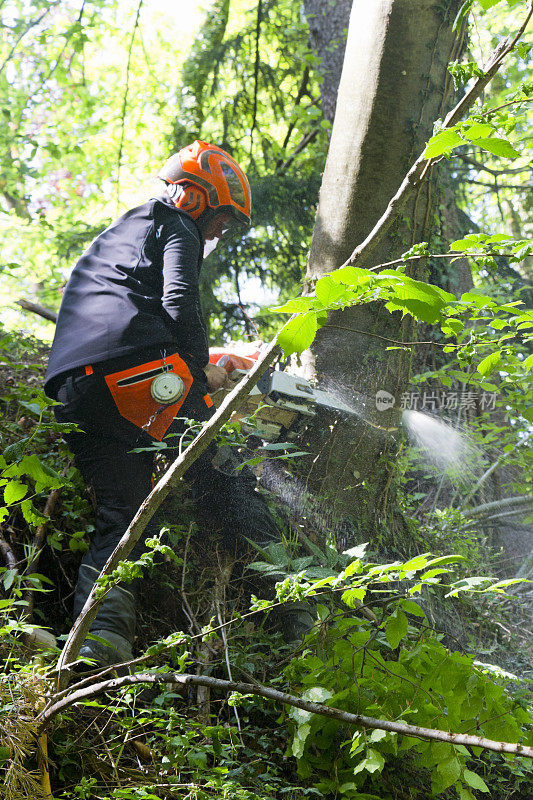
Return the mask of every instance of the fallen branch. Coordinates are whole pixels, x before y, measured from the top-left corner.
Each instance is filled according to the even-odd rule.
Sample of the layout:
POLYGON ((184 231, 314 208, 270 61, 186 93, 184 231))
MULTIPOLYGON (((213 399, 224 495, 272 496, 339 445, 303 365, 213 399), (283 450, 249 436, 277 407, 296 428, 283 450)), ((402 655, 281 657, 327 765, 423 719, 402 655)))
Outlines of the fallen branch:
MULTIPOLYGON (((183 453, 177 458, 144 501, 100 573, 100 577, 108 576, 115 570, 121 560, 126 559, 141 536, 146 526, 169 493, 179 482, 187 470, 196 460, 216 436, 220 428, 231 416, 266 370, 282 352, 275 338, 242 381, 230 392, 217 411, 183 453)), ((66 666, 76 660, 79 650, 104 598, 96 598, 97 588, 95 584, 88 598, 68 637, 58 663, 58 687, 62 688, 69 676, 61 674, 66 666)))
POLYGON ((55 323, 57 322, 57 313, 52 310, 22 298, 16 301, 16 304, 25 310, 29 311, 55 323))
POLYGON ((338 721, 364 728, 383 730, 420 739, 446 742, 456 745, 478 747, 500 753, 507 753, 533 759, 533 747, 512 743, 495 741, 482 737, 427 728, 390 720, 383 720, 343 711, 339 709, 307 700, 257 684, 240 683, 201 675, 192 675, 163 672, 163 673, 142 673, 109 680, 75 691, 48 707, 38 718, 38 733, 42 733, 57 714, 76 703, 107 691, 113 691, 125 686, 141 684, 173 683, 184 686, 195 685, 223 691, 227 693, 232 691, 259 696, 312 713, 328 717, 338 721))
MULTIPOLYGON (((441 157, 426 159, 422 153, 407 173, 398 190, 389 203, 387 208, 365 240, 356 247, 348 259, 342 266, 361 264, 383 237, 407 200, 418 188, 431 168, 441 157)), ((533 5, 529 11, 523 24, 514 38, 508 37, 497 46, 490 57, 483 74, 444 119, 442 129, 450 128, 454 126, 472 106, 498 71, 505 57, 513 50, 526 28, 533 14, 533 5)))

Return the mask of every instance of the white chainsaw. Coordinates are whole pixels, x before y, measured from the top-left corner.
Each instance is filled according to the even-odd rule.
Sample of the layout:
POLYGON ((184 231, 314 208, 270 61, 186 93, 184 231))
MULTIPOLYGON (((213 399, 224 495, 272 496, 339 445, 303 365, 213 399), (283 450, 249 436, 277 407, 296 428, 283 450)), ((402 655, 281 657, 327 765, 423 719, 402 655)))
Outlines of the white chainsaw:
MULTIPOLYGON (((318 407, 325 407, 340 413, 354 414, 353 408, 327 392, 317 389, 306 379, 291 374, 281 369, 271 369, 266 371, 251 391, 239 414, 242 419, 253 415, 253 424, 243 423, 245 431, 254 434, 267 441, 272 441, 278 438, 282 432, 295 434, 294 428, 299 417, 311 417, 315 415, 318 407)), ((236 383, 252 368, 261 354, 257 343, 246 344, 238 343, 224 348, 210 348, 210 362, 225 368, 231 380, 236 383)), ((220 390, 212 395, 215 405, 219 405, 225 393, 220 390)))

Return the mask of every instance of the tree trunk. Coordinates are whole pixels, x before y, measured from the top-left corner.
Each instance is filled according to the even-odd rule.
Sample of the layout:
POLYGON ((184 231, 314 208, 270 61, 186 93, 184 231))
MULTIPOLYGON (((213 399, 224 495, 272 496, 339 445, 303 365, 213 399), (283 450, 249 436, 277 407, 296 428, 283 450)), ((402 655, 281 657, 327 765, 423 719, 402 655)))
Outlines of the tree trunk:
MULTIPOLYGON (((443 116, 451 95, 451 82, 446 67, 461 46, 451 27, 461 4, 460 0, 443 4, 436 0, 354 0, 329 152, 323 179, 307 271, 309 282, 340 266, 374 226, 411 165, 431 135, 434 120, 443 116)), ((326 498, 330 512, 351 524, 341 544, 391 531, 386 548, 409 549, 408 537, 396 538, 399 528, 391 525, 393 473, 398 447, 397 434, 386 429, 398 427, 398 412, 377 410, 376 393, 382 389, 395 397, 397 409, 401 393, 407 386, 411 355, 404 350, 387 350, 395 340, 411 341, 414 337, 414 325, 376 303, 330 314, 311 350, 301 359, 307 376, 315 375, 322 387, 339 391, 345 399, 351 397, 360 416, 342 423, 322 414, 310 425, 307 444, 316 455, 306 480, 308 488, 326 498)), ((396 257, 420 240, 428 240, 434 214, 434 186, 430 178, 373 252, 375 265, 396 257)), ((426 265, 422 264, 416 268, 422 275, 426 265)))

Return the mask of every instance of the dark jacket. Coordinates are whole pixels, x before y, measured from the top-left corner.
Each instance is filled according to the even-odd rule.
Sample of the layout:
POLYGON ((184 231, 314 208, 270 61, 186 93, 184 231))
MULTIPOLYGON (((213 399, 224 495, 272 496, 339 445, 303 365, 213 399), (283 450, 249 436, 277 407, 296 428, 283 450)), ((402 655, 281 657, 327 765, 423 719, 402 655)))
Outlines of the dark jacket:
POLYGON ((54 397, 59 376, 81 366, 101 362, 161 344, 173 347, 186 361, 191 360, 196 366, 204 367, 208 360, 208 346, 205 326, 201 312, 198 281, 203 258, 203 242, 198 226, 188 214, 176 208, 168 197, 160 197, 130 210, 113 223, 94 240, 75 266, 64 292, 48 366, 45 387, 47 394, 54 397))

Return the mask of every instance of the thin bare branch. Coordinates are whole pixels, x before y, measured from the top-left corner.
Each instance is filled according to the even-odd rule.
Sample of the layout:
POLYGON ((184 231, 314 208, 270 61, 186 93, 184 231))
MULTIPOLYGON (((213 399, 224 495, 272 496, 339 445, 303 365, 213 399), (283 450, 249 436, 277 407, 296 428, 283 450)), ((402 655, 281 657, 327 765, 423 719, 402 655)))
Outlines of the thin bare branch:
POLYGON ((384 720, 348 712, 326 705, 312 702, 290 694, 257 684, 243 683, 200 675, 179 674, 164 672, 159 674, 155 673, 142 673, 102 682, 71 693, 50 707, 38 717, 38 732, 43 732, 56 715, 75 703, 86 700, 104 692, 115 691, 125 686, 144 684, 172 683, 183 686, 195 685, 226 692, 238 692, 242 694, 252 694, 280 703, 301 709, 310 713, 325 716, 360 728, 377 729, 426 740, 440 741, 463 746, 478 747, 495 752, 511 754, 533 759, 533 748, 524 745, 492 740, 483 737, 422 727, 391 720, 384 720))

